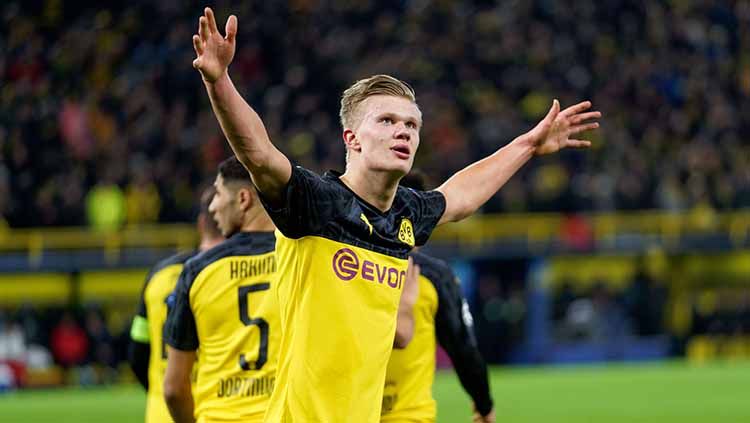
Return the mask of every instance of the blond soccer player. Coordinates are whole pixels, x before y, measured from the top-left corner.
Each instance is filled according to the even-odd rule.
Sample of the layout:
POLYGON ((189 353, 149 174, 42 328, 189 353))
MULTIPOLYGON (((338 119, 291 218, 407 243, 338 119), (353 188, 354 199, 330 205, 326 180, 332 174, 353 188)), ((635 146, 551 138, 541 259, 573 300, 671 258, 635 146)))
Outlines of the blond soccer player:
POLYGON ((517 170, 536 155, 549 154, 568 147, 588 147, 590 142, 571 138, 578 133, 597 127, 598 112, 589 112, 591 104, 585 101, 561 111, 556 100, 540 124, 488 157, 461 170, 434 191, 421 192, 399 187, 399 180, 410 171, 420 140, 422 116, 411 86, 388 75, 376 75, 356 82, 342 95, 340 117, 347 160, 345 173, 328 172, 322 176, 295 165, 273 145, 258 114, 246 103, 233 84, 227 71, 236 49, 237 17, 230 16, 225 26, 226 37, 218 31, 213 11, 206 7, 193 42, 197 57, 192 64, 201 74, 215 114, 235 154, 249 172, 267 210, 276 225, 282 336, 277 380, 266 417, 266 422, 379 422, 387 362, 394 342, 400 295, 406 275, 408 251, 426 242, 435 226, 467 218, 486 202, 517 170))

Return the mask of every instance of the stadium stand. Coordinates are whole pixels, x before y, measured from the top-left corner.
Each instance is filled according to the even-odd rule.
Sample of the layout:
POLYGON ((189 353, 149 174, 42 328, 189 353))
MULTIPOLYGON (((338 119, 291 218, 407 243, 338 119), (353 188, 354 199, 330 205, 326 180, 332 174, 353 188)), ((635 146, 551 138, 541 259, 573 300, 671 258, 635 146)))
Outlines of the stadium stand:
MULTIPOLYGON (((537 161, 506 186, 484 210, 508 212, 711 208, 720 210, 750 206, 750 155, 741 135, 748 131, 750 68, 740 53, 750 47, 748 6, 741 1, 669 3, 583 0, 568 8, 554 2, 501 3, 480 2, 244 2, 231 9, 240 16, 239 50, 232 69, 238 86, 263 115, 273 139, 298 162, 314 169, 339 168, 344 157, 336 119, 337 99, 331 95, 361 76, 389 70, 416 86, 427 120, 418 162, 438 182, 464 164, 487 154, 530 126, 545 110, 554 94, 566 104, 574 98, 589 97, 608 117, 593 152, 537 161)), ((101 227, 154 222, 190 221, 193 194, 227 152, 200 86, 199 76, 190 66, 193 54, 189 41, 198 4, 117 2, 109 9, 70 7, 54 2, 6 3, 1 8, 3 51, 0 67, 3 89, 0 98, 0 213, 11 227, 90 224, 101 227)), ((227 10, 217 9, 221 21, 227 10)))

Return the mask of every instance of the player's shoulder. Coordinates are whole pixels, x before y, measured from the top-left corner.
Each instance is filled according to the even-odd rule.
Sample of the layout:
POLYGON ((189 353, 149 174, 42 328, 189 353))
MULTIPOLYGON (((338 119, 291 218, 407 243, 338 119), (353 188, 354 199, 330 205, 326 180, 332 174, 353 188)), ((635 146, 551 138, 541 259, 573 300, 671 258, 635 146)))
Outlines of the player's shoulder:
POLYGON ((420 192, 412 188, 406 187, 399 185, 397 189, 396 194, 394 201, 402 202, 406 204, 411 204, 417 201, 420 197, 421 190, 420 192))
POLYGON ((341 173, 333 170, 328 170, 321 175, 300 165, 293 166, 292 179, 296 184, 303 184, 307 186, 309 190, 318 193, 322 191, 329 191, 338 192, 342 190, 338 179, 341 175, 341 173))
POLYGON ((151 269, 147 278, 149 280, 155 275, 161 271, 171 266, 178 265, 184 265, 191 257, 195 256, 196 252, 194 251, 187 251, 178 253, 161 260, 154 265, 151 269))
POLYGON ((292 177, 296 177, 319 182, 325 182, 325 177, 309 169, 299 165, 292 165, 292 177))
POLYGON ((410 187, 399 185, 397 189, 396 195, 396 199, 411 203, 419 201, 431 200, 444 199, 444 195, 440 191, 436 190, 421 191, 410 187))
POLYGON ((446 204, 444 195, 440 191, 434 190, 426 191, 422 191, 407 187, 399 186, 397 190, 393 205, 391 210, 398 215, 407 215, 417 220, 412 223, 419 224, 418 234, 420 239, 417 245, 422 245, 427 239, 432 230, 444 212, 446 204))
POLYGON ((274 251, 275 247, 275 236, 273 232, 238 232, 220 244, 198 254, 188 260, 186 264, 186 271, 193 276, 197 276, 201 271, 211 264, 224 258, 238 256, 249 256, 266 254, 274 251))
MULTIPOLYGON (((309 169, 299 166, 294 166, 290 184, 294 186, 295 193, 306 193, 310 204, 315 204, 315 208, 320 211, 328 210, 329 213, 339 209, 342 201, 347 201, 354 194, 343 183, 340 179, 341 173, 333 170, 329 170, 320 175, 309 169)), ((323 215, 328 214, 324 212, 323 215)))
POLYGON ((455 284, 456 280, 455 274, 449 264, 443 260, 426 254, 420 251, 416 251, 409 254, 420 267, 420 273, 437 286, 444 286, 447 284, 455 284))
POLYGON ((316 182, 325 190, 334 193, 339 197, 357 197, 351 190, 341 179, 342 173, 335 170, 328 170, 324 172, 322 176, 320 176, 308 170, 306 171, 316 176, 318 180, 316 182))

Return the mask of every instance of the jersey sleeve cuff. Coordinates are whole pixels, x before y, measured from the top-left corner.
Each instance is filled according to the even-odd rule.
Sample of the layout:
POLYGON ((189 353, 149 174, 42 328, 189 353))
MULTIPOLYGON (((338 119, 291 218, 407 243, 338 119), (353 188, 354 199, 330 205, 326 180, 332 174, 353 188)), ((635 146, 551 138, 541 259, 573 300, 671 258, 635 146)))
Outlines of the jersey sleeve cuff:
POLYGON ((172 337, 165 336, 164 342, 171 347, 181 351, 195 351, 199 348, 197 344, 189 341, 184 341, 180 342, 172 337))

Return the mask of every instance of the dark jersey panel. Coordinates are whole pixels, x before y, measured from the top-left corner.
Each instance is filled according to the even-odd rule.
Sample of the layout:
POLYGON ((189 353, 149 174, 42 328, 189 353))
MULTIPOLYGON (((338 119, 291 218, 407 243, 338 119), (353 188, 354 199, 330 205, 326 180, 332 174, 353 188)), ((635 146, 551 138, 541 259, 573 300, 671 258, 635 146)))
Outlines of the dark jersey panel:
POLYGON ((342 200, 338 195, 338 189, 325 181, 316 174, 304 168, 297 166, 292 166, 292 174, 286 187, 283 202, 279 207, 273 207, 260 195, 262 202, 278 229, 287 237, 295 239, 308 235, 321 232, 326 222, 336 215, 336 210, 342 205, 342 200))
POLYGON ((441 260, 431 257, 419 252, 410 254, 420 267, 421 274, 431 281, 435 287, 438 295, 438 307, 435 319, 435 328, 438 342, 445 350, 451 359, 462 386, 472 398, 478 411, 484 416, 491 410, 493 405, 490 394, 486 364, 479 351, 473 329, 473 323, 467 304, 461 293, 457 278, 448 264, 441 260))
POLYGON ((139 302, 136 313, 138 315, 147 318, 147 312, 145 302, 145 296, 146 288, 154 275, 166 267, 177 264, 184 264, 189 259, 195 255, 195 251, 190 251, 188 252, 179 253, 157 262, 150 270, 145 280, 141 293, 139 302))
POLYGON ((275 236, 270 232, 240 232, 213 248, 199 254, 187 261, 180 276, 174 293, 168 299, 168 313, 164 336, 165 343, 177 349, 185 351, 193 351, 198 349, 199 343, 195 320, 190 304, 190 290, 194 282, 199 275, 207 266, 216 261, 228 257, 237 256, 260 255, 273 251, 275 247, 275 236))
POLYGON ((406 205, 410 208, 416 211, 416 215, 421 217, 413 222, 416 241, 416 246, 421 246, 425 244, 445 211, 446 205, 446 201, 444 195, 438 191, 419 191, 409 188, 399 186, 398 191, 405 191, 402 196, 405 200, 406 205))
POLYGON ((287 237, 295 239, 310 235, 323 237, 336 241, 404 259, 413 246, 425 243, 445 210, 445 199, 442 193, 435 191, 423 192, 399 187, 391 209, 384 213, 359 197, 340 180, 340 174, 330 171, 321 176, 299 166, 293 166, 291 178, 286 188, 283 205, 276 208, 264 201, 264 205, 278 228, 287 237))

